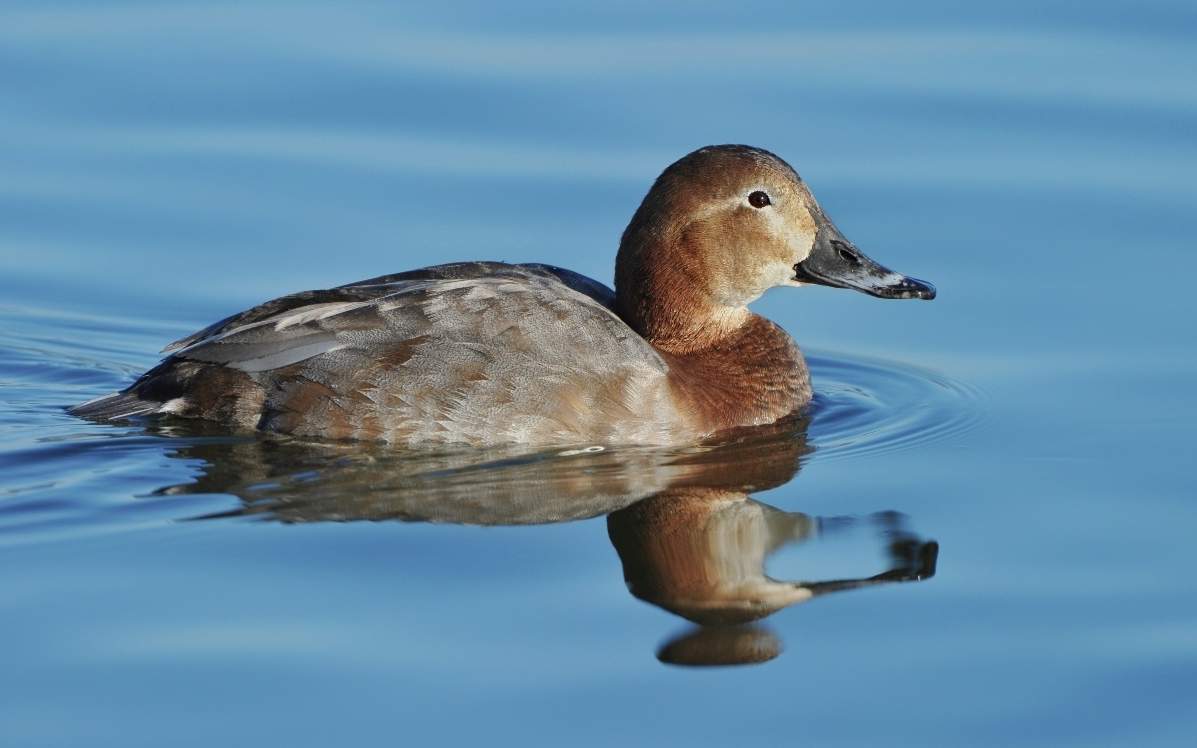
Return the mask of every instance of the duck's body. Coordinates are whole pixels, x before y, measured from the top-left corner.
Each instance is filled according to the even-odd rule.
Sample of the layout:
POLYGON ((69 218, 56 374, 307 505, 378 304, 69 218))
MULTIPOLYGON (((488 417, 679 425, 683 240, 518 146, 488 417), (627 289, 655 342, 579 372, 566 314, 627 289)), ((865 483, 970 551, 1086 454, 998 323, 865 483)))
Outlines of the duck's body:
MULTIPOLYGON (((382 440, 398 444, 681 444, 732 428, 772 423, 801 410, 811 399, 809 376, 798 347, 780 327, 748 311, 745 305, 771 286, 827 281, 815 254, 821 231, 834 231, 792 169, 771 154, 739 145, 699 150, 669 168, 656 183, 625 233, 617 265, 617 292, 584 276, 551 266, 476 262, 438 266, 275 299, 219 322, 166 348, 170 356, 124 391, 75 407, 78 415, 106 420, 161 413, 301 436, 382 440), (763 213, 778 202, 776 215, 763 213)), ((854 273, 866 273, 892 296, 920 295, 925 286, 882 269, 836 238, 840 253, 856 252, 854 273)))
POLYGON ((784 331, 762 318, 739 339, 705 355, 675 355, 657 350, 616 315, 614 291, 586 277, 551 266, 474 262, 444 265, 276 299, 222 321, 168 347, 172 355, 123 392, 79 407, 105 418, 162 413, 227 422, 243 427, 307 436, 380 440, 396 443, 537 444, 619 443, 630 444, 684 443, 735 426, 771 423, 801 408, 810 398, 809 380, 800 353, 784 331), (741 394, 755 388, 756 396, 746 402, 741 394))

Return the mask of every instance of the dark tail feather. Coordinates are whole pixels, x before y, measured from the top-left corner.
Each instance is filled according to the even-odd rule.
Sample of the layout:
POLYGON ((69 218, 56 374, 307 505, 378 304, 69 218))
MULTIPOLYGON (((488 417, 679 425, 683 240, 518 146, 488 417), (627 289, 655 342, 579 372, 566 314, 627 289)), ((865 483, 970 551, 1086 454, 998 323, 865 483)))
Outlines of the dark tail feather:
POLYGON ((126 390, 101 397, 69 408, 68 412, 73 415, 88 419, 100 421, 116 420, 155 413, 161 408, 162 402, 143 399, 133 392, 126 390))

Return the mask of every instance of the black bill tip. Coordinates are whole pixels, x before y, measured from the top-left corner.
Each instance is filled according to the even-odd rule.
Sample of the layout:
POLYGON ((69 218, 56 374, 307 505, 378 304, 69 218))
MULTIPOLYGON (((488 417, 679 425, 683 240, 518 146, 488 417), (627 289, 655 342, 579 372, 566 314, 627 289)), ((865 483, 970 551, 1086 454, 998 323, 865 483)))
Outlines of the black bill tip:
POLYGON ((937 294, 936 288, 931 283, 914 278, 903 276, 901 280, 889 285, 881 287, 876 295, 884 298, 933 300, 937 294))

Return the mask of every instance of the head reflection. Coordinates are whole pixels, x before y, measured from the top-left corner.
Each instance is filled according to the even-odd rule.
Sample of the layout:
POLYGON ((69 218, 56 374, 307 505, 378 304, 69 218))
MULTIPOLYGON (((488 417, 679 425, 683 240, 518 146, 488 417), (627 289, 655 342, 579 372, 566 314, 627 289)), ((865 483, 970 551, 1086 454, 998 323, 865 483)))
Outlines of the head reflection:
POLYGON ((210 437, 195 433, 173 434, 171 455, 200 463, 194 482, 161 488, 159 493, 228 493, 241 498, 241 507, 215 516, 254 515, 289 523, 389 519, 488 525, 536 524, 573 521, 607 514, 608 536, 620 559, 630 592, 636 597, 698 625, 664 644, 657 655, 662 662, 691 665, 755 664, 777 657, 783 647, 778 637, 758 621, 786 607, 826 593, 884 583, 924 579, 934 574, 937 546, 908 533, 896 512, 861 519, 821 518, 783 510, 752 499, 748 494, 782 485, 793 479, 808 449, 805 420, 778 427, 745 431, 721 442, 687 449, 577 450, 538 453, 489 451, 427 452, 388 449, 375 445, 306 443, 292 439, 210 437), (764 572, 768 557, 785 546, 824 538, 854 527, 878 531, 889 554, 889 569, 870 577, 799 581, 773 579, 764 572))
POLYGON ((742 492, 730 490, 681 489, 652 496, 607 516, 609 536, 621 559, 630 593, 700 626, 669 642, 657 654, 663 662, 690 665, 753 664, 777 657, 782 643, 766 628, 748 625, 782 609, 826 593, 885 583, 926 579, 934 574, 938 548, 935 542, 924 542, 903 530, 901 514, 885 513, 860 521, 844 518, 825 520, 796 512, 789 512, 755 501, 742 492), (831 528, 845 530, 856 524, 875 524, 888 546, 891 568, 874 576, 816 581, 787 581, 770 578, 764 571, 767 557, 782 547, 821 536, 831 528))

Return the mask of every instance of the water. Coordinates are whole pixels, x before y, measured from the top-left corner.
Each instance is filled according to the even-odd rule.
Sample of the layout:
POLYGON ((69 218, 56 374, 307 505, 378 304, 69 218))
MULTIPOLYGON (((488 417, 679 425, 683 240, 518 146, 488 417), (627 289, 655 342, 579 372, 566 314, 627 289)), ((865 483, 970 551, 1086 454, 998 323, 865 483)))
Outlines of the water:
POLYGON ((258 3, 6 3, 0 11, 0 621, 0 742, 6 745, 182 745, 410 741, 661 745, 800 740, 817 745, 1189 745, 1196 730, 1197 634, 1191 422, 1196 414, 1191 180, 1197 161, 1197 15, 1188 3, 1014 3, 965 9, 939 2, 840 6, 643 4, 392 6, 258 3), (764 146, 793 161, 842 230, 878 261, 938 284, 934 303, 887 303, 832 289, 775 290, 754 307, 790 330, 811 356, 819 401, 809 420, 784 431, 687 449, 419 454, 235 436, 178 421, 104 426, 69 418, 62 407, 113 390, 152 364, 165 343, 264 298, 438 262, 482 258, 562 264, 607 282, 619 233, 654 176, 671 160, 701 144, 732 141, 764 146))

